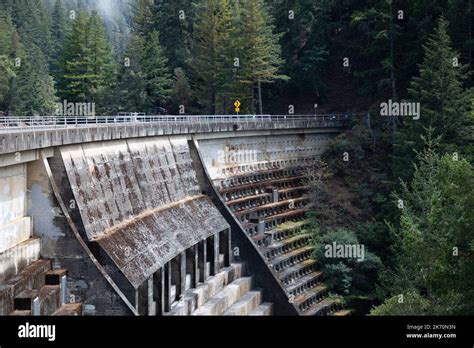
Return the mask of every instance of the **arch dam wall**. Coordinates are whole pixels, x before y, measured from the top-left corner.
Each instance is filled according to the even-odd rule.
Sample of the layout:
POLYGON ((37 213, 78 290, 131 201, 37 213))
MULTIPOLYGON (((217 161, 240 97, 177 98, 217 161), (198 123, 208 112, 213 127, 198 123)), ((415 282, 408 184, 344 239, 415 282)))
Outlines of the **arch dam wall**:
POLYGON ((341 307, 327 296, 327 288, 321 282, 306 226, 306 212, 310 209, 304 182, 304 170, 314 162, 346 124, 347 119, 285 118, 276 119, 202 118, 151 120, 147 122, 37 125, 19 120, 0 130, 0 315, 324 315, 341 313, 341 307))

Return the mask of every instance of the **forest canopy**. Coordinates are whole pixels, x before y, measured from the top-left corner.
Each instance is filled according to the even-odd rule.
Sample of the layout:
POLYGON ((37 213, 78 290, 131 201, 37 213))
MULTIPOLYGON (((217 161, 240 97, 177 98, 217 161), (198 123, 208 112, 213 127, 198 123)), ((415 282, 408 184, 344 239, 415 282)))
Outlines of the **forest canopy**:
POLYGON ((20 117, 58 115, 58 103, 92 103, 96 115, 115 115, 120 112, 136 112, 148 114, 234 114, 234 100, 242 102, 241 113, 250 114, 307 114, 340 112, 357 114, 346 131, 336 137, 322 157, 322 162, 306 174, 313 210, 310 217, 316 259, 332 292, 345 298, 349 307, 358 299, 368 300, 370 308, 362 312, 374 315, 445 314, 474 314, 474 171, 473 25, 472 0, 318 0, 0 0, 0 115, 20 117), (324 259, 324 246, 333 243, 363 244, 367 251, 364 261, 324 259))
POLYGON ((423 48, 441 16, 446 20, 447 37, 451 37, 453 58, 459 63, 458 73, 466 77, 461 83, 472 86, 472 75, 465 74, 472 64, 472 10, 470 1, 362 1, 256 0, 248 1, 208 0, 0 0, 0 110, 3 114, 24 116, 53 114, 55 103, 63 101, 95 103, 97 114, 110 115, 121 111, 154 114, 164 107, 169 113, 206 114, 232 114, 234 99, 242 100, 242 112, 286 114, 291 104, 297 114, 316 112, 349 111, 368 111, 385 99, 401 100, 410 96, 411 80, 416 75, 424 54, 423 48))

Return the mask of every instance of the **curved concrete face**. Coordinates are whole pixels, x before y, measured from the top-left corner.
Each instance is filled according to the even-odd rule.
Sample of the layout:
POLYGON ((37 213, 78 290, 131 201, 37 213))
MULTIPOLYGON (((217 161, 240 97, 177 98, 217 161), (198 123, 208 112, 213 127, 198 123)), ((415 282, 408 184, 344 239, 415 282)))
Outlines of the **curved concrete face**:
POLYGON ((136 289, 169 261, 198 242, 229 228, 228 224, 213 205, 209 198, 201 194, 186 139, 182 137, 161 137, 142 140, 126 140, 68 146, 60 149, 66 170, 88 239, 100 245, 136 289))
POLYGON ((85 229, 89 239, 97 238, 114 226, 132 218, 142 213, 148 209, 156 208, 185 198, 199 195, 200 191, 185 138, 172 138, 165 137, 140 140, 126 140, 94 143, 61 147, 61 153, 76 200, 80 209, 85 229))
POLYGON ((321 133, 317 134, 268 135, 264 136, 240 137, 236 137, 225 139, 204 139, 199 141, 199 143, 204 162, 212 179, 218 187, 223 187, 228 183, 226 179, 239 174, 250 173, 271 168, 281 168, 309 164, 323 153, 328 143, 336 134, 332 133, 321 133))
POLYGON ((309 221, 305 214, 311 210, 305 179, 305 170, 317 161, 334 134, 289 134, 280 136, 240 137, 225 139, 207 139, 199 141, 202 157, 209 174, 222 199, 232 213, 233 218, 251 239, 270 269, 284 289, 289 302, 293 304, 300 315, 326 315, 340 311, 339 303, 328 298, 328 288, 320 281, 322 273, 316 268, 316 261, 313 256, 314 248, 311 239, 311 234, 305 229, 309 221))

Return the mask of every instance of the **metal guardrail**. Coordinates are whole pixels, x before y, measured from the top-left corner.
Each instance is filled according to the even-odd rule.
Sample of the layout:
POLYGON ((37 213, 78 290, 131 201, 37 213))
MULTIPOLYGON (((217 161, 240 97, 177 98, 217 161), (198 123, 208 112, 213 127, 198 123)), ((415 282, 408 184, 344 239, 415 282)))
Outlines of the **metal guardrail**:
POLYGON ((118 124, 139 124, 146 123, 169 124, 171 123, 176 124, 186 123, 195 124, 207 124, 226 123, 230 122, 239 123, 268 122, 278 122, 289 123, 297 121, 303 121, 324 122, 331 121, 348 122, 355 114, 344 113, 344 114, 293 115, 161 115, 147 116, 143 115, 95 116, 91 117, 83 116, 46 116, 24 117, 0 117, 0 133, 10 132, 13 130, 20 130, 42 128, 68 128, 98 126, 102 126, 118 124))

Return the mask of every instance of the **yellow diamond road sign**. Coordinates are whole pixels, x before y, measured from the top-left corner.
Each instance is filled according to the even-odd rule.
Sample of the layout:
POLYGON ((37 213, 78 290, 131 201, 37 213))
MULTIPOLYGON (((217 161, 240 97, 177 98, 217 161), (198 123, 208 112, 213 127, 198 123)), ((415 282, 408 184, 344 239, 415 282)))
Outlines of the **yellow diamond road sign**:
POLYGON ((241 104, 239 100, 236 100, 234 104, 235 108, 235 112, 240 112, 240 108, 241 104))

